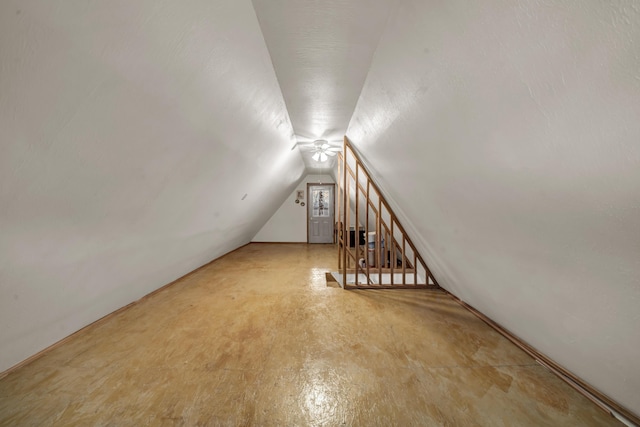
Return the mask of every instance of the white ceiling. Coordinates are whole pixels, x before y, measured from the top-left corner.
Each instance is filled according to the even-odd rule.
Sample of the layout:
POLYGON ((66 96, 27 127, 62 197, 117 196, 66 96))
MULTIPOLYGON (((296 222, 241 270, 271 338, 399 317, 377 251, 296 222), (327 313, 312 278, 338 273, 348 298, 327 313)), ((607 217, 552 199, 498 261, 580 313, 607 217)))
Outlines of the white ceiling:
POLYGON ((103 316, 250 240, 301 181, 306 167, 292 148, 295 133, 303 140, 339 139, 347 132, 407 232, 442 285, 620 403, 640 413, 639 279, 640 181, 640 17, 635 0, 604 1, 528 0, 441 1, 321 0, 217 0, 105 2, 0 0, 0 303, 0 371, 11 366, 103 316))
MULTIPOLYGON (((397 0, 335 0, 317 1, 285 0, 252 0, 259 21, 298 141, 312 141, 318 139, 341 142, 345 134, 369 70, 373 55, 390 14, 397 6, 397 0)), ((333 168, 335 159, 320 163, 311 160, 311 153, 301 152, 309 173, 326 173, 333 168)))

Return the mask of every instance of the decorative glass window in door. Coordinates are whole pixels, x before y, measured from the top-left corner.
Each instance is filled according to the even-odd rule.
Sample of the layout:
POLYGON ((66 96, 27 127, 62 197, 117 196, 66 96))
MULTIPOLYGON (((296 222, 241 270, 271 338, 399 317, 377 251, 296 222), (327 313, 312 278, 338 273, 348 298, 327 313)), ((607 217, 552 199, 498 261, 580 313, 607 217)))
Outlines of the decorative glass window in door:
POLYGON ((330 191, 326 189, 312 189, 313 211, 313 216, 318 217, 330 217, 330 191))

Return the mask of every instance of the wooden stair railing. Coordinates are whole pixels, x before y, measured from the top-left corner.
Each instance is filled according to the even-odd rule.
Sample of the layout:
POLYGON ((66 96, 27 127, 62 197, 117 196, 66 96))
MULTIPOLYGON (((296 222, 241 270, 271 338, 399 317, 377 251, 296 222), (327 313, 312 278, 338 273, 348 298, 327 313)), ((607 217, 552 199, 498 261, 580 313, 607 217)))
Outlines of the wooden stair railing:
POLYGON ((371 179, 358 154, 345 135, 343 152, 338 154, 338 180, 336 209, 339 220, 337 224, 338 259, 339 268, 342 274, 343 285, 345 289, 366 289, 439 288, 436 280, 411 241, 376 184, 371 179), (364 232, 364 248, 362 244, 362 232, 364 232))

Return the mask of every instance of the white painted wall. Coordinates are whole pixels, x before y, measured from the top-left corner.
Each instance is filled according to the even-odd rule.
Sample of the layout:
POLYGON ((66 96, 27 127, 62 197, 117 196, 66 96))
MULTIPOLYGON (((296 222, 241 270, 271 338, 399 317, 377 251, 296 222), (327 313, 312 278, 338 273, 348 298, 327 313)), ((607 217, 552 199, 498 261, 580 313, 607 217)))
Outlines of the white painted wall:
POLYGON ((27 1, 0 1, 0 269, 0 372, 84 326, 250 240, 291 191, 304 172, 303 161, 291 147, 295 141, 285 105, 251 2, 195 0, 176 2, 139 1, 94 3, 40 0, 27 1))
POLYGON ((440 284, 628 408, 640 414, 640 151, 640 13, 635 0, 608 2, 569 0, 501 0, 428 2, 404 0, 384 32, 348 132, 436 276, 440 284))
POLYGON ((295 188, 277 211, 273 215, 253 238, 252 242, 307 242, 307 210, 308 204, 307 183, 314 183, 319 184, 334 183, 334 179, 329 175, 307 175, 295 188), (305 194, 305 206, 303 207, 295 203, 297 190, 303 190, 305 194))

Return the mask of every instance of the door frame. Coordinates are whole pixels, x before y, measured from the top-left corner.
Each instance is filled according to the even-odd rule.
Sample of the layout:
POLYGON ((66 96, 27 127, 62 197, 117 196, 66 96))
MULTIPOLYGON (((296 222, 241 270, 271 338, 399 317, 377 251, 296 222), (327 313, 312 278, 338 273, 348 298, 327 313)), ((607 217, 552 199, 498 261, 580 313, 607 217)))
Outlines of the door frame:
POLYGON ((332 237, 333 244, 335 244, 336 237, 335 234, 335 223, 336 219, 335 202, 336 197, 335 192, 336 183, 307 183, 306 192, 307 195, 306 199, 308 205, 305 214, 306 218, 307 238, 307 244, 309 244, 309 227, 310 217, 309 213, 311 201, 310 198, 310 186, 329 186, 333 187, 332 193, 333 199, 333 210, 332 237))

